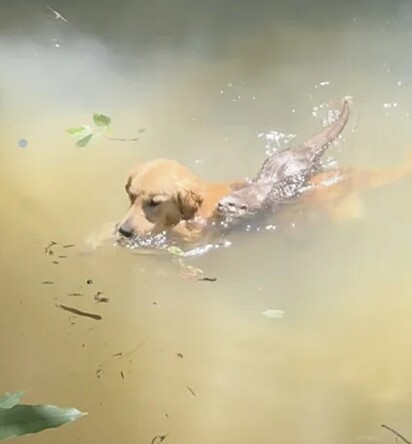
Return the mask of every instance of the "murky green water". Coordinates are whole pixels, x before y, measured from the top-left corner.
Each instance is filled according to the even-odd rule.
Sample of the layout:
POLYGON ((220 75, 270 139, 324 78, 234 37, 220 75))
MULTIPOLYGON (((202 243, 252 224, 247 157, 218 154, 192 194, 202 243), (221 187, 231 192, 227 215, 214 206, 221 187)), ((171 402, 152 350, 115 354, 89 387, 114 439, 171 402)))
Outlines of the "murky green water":
POLYGON ((384 422, 411 438, 412 362, 408 352, 412 335, 411 264, 412 178, 392 186, 362 193, 365 217, 343 225, 298 223, 293 232, 238 235, 233 246, 186 262, 200 268, 217 282, 199 282, 182 277, 179 265, 168 258, 136 254, 107 245, 88 254, 82 254, 85 241, 125 213, 128 201, 123 189, 126 172, 138 160, 167 156, 185 163, 199 175, 208 179, 227 180, 253 175, 265 157, 265 140, 257 135, 274 131, 296 134, 301 140, 319 128, 327 110, 318 106, 338 102, 344 94, 354 97, 354 113, 344 141, 332 152, 340 164, 362 168, 398 165, 412 146, 411 100, 412 5, 408 2, 345 1, 160 1, 78 2, 58 0, 48 4, 68 21, 58 20, 42 1, 3 0, 0 5, 0 72, 1 292, 2 298, 0 391, 26 389, 28 401, 72 405, 89 412, 89 416, 65 428, 21 439, 35 443, 150 443, 154 436, 169 433, 166 444, 329 443, 392 442, 395 437, 380 427, 384 422), (140 138, 137 142, 123 143, 101 138, 80 150, 65 133, 66 128, 89 123, 93 112, 108 113, 114 122, 111 137, 140 138), (103 321, 72 317, 55 306, 61 303, 103 315, 103 321), (284 310, 283 319, 268 319, 261 314, 268 309, 284 310), (93 297, 99 291, 111 299, 108 304, 96 304, 93 297), (43 253, 50 241, 58 242, 53 256, 43 253), (118 351, 127 354, 122 360, 112 358, 118 351), (19 139, 27 139, 27 148, 19 148, 19 139))

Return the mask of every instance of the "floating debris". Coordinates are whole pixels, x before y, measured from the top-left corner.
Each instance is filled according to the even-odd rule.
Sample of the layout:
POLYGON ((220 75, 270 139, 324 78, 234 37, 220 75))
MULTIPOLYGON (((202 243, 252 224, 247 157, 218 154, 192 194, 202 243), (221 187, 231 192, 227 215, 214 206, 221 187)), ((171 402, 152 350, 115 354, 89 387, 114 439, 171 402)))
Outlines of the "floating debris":
POLYGON ((56 283, 52 281, 44 281, 40 283, 43 285, 53 285, 56 283))
POLYGON ((87 285, 89 285, 93 284, 93 280, 92 279, 88 279, 86 282, 87 285))
POLYGON ((121 352, 119 352, 112 355, 112 357, 114 357, 118 358, 123 357, 123 353, 121 352))
POLYGON ((395 437, 396 441, 398 438, 400 439, 407 444, 412 444, 411 441, 410 441, 394 429, 384 424, 382 424, 381 427, 391 432, 395 435, 396 439, 395 437))
POLYGON ((80 316, 88 317, 95 320, 102 320, 103 318, 101 315, 87 312, 71 307, 65 305, 57 304, 57 307, 74 314, 80 316))
POLYGON ((262 313, 263 316, 273 319, 280 319, 284 317, 285 313, 283 310, 275 309, 269 309, 263 312, 262 313))
POLYGON ((66 23, 68 23, 68 20, 64 17, 57 11, 53 9, 53 8, 48 5, 47 4, 46 9, 47 9, 53 13, 55 17, 55 20, 61 20, 66 23))
POLYGON ((109 140, 113 141, 128 142, 132 142, 137 141, 140 139, 138 138, 127 138, 111 137, 113 138, 109 138, 109 140))
POLYGON ((165 435, 158 435, 153 438, 151 442, 151 444, 159 444, 165 440, 169 434, 169 433, 165 435))
POLYGON ((96 303, 107 303, 111 300, 107 297, 103 296, 102 297, 103 293, 99 291, 99 293, 98 291, 94 297, 94 301, 95 299, 96 303))
POLYGON ((208 277, 203 277, 196 279, 199 281, 214 282, 218 281, 217 280, 217 278, 213 277, 214 278, 208 277))
POLYGON ((64 247, 62 248, 70 248, 75 247, 75 244, 67 244, 62 246, 64 247))
POLYGON ((54 254, 54 251, 52 249, 56 244, 57 246, 57 242, 53 241, 52 241, 45 247, 44 252, 45 254, 52 255, 54 254))
POLYGON ((197 395, 193 389, 189 386, 187 386, 188 391, 195 397, 197 396, 197 395))
POLYGON ((182 256, 184 255, 184 251, 178 247, 176 246, 171 246, 167 248, 167 251, 173 255, 178 256, 182 256))

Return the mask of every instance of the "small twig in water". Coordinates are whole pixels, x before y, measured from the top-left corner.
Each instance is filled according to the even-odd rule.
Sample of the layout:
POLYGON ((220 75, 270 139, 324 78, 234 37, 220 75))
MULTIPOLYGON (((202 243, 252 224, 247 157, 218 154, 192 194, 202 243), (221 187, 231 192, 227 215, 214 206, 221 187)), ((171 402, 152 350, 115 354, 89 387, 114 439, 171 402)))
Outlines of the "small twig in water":
POLYGON ((164 441, 169 434, 169 433, 165 435, 158 435, 153 438, 151 442, 151 444, 159 444, 164 441))
POLYGON ((45 247, 44 252, 46 254, 53 255, 54 253, 52 249, 53 246, 57 245, 57 242, 52 241, 45 247))
POLYGON ((104 318, 100 315, 87 312, 71 307, 59 304, 56 304, 57 307, 74 314, 80 316, 88 317, 95 320, 101 320, 104 318))
POLYGON ((382 424, 381 427, 393 433, 396 437, 400 439, 407 444, 412 444, 411 442, 402 435, 392 428, 384 424, 382 424))
POLYGON ((217 278, 213 277, 214 278, 208 277, 204 277, 196 279, 199 281, 214 282, 218 281, 217 280, 217 278))
POLYGON ((189 386, 187 386, 188 391, 195 397, 197 396, 194 390, 189 386))
POLYGON ((58 12, 52 8, 48 5, 47 4, 46 8, 53 13, 54 13, 55 17, 56 20, 61 19, 63 22, 68 23, 68 20, 65 18, 58 12))

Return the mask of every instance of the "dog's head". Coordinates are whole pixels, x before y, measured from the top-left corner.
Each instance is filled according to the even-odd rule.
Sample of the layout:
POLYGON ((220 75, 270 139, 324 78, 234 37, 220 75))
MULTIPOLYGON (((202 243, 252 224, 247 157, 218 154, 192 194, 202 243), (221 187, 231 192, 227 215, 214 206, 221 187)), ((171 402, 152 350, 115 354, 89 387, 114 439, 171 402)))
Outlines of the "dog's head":
POLYGON ((190 220, 196 215, 202 203, 202 183, 186 167, 173 160, 163 159, 159 159, 139 164, 133 169, 128 178, 126 185, 126 191, 129 197, 130 203, 129 211, 118 227, 120 234, 129 237, 136 235, 158 234, 171 228, 183 220, 190 220))

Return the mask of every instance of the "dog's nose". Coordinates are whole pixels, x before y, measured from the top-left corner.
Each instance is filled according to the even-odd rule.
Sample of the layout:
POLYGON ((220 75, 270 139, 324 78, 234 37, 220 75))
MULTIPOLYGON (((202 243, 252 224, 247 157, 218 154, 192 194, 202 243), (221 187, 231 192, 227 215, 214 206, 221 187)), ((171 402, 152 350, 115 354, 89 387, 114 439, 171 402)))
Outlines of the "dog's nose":
POLYGON ((126 237, 130 237, 133 235, 133 231, 130 227, 125 224, 121 224, 118 228, 119 233, 124 236, 126 237))

